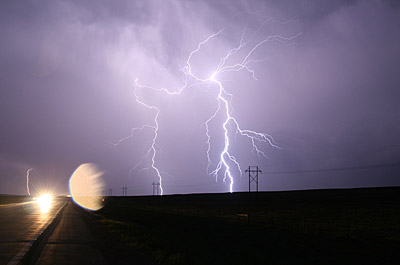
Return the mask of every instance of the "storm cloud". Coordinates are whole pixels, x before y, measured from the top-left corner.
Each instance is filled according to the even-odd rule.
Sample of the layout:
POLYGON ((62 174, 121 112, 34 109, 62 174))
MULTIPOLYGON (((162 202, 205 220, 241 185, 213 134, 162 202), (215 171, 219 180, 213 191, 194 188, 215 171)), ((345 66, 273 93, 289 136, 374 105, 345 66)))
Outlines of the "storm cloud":
MULTIPOLYGON (((268 159, 254 155, 249 141, 232 135, 231 150, 244 170, 248 165, 259 165, 264 172, 260 178, 261 190, 269 190, 400 185, 400 110, 399 106, 400 62, 400 6, 394 1, 287 1, 1 1, 0 9, 0 193, 25 194, 25 172, 32 167, 32 190, 51 187, 58 193, 67 194, 68 180, 75 168, 84 163, 94 163, 103 171, 107 187, 120 191, 122 185, 129 187, 128 194, 151 194, 151 182, 158 180, 152 170, 140 170, 149 166, 148 160, 134 168, 146 153, 153 138, 153 130, 146 128, 116 145, 120 139, 130 135, 133 128, 153 123, 154 113, 134 100, 135 79, 147 86, 177 90, 184 85, 185 76, 182 71, 191 52, 208 36, 223 30, 193 57, 192 66, 197 75, 207 78, 228 50, 238 46, 244 29, 254 43, 267 36, 296 37, 288 43, 270 42, 263 45, 252 55, 256 61, 251 64, 256 80, 246 71, 224 73, 219 78, 232 96, 233 113, 242 127, 270 134, 282 149, 266 148, 268 159), (336 171, 304 172, 320 169, 344 169, 336 171)), ((145 99, 160 107, 157 166, 163 173, 164 193, 225 192, 229 190, 226 183, 207 174, 206 139, 204 123, 215 110, 216 103, 212 88, 200 89, 192 88, 177 96, 169 96, 144 92, 145 99)), ((215 161, 223 145, 221 133, 216 128, 211 155, 215 161)), ((248 179, 235 171, 234 191, 247 190, 248 179)))

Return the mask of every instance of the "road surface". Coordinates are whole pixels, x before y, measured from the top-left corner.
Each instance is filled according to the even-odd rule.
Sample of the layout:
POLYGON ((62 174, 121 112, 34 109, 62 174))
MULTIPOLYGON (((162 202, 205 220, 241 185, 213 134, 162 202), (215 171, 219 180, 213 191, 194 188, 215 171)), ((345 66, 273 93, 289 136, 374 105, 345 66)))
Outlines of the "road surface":
POLYGON ((49 211, 44 213, 37 202, 32 199, 28 201, 20 203, 12 203, 0 205, 0 264, 17 264, 32 244, 33 242, 50 223, 55 218, 56 214, 65 204, 69 198, 53 198, 49 211))
POLYGON ((49 238, 44 242, 39 254, 40 255, 35 264, 43 265, 50 264, 57 264, 61 265, 66 264, 94 264, 98 265, 107 264, 101 253, 97 247, 97 240, 88 227, 93 224, 88 220, 88 216, 83 209, 71 202, 69 202, 63 211, 60 220, 49 238))

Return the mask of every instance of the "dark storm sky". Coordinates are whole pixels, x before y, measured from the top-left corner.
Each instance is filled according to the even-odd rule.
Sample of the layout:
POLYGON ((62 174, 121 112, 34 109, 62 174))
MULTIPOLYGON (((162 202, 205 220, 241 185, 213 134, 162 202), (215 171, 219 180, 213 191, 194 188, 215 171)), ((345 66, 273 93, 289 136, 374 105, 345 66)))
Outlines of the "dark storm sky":
MULTIPOLYGON (((105 172, 104 179, 107 186, 121 193, 121 185, 128 186, 128 194, 151 194, 151 182, 158 180, 152 170, 140 171, 147 164, 132 170, 149 148, 153 134, 151 130, 142 130, 115 148, 112 144, 130 134, 132 128, 152 123, 154 113, 137 103, 133 93, 136 78, 146 85, 174 90, 183 85, 182 70, 191 51, 209 35, 225 29, 193 58, 193 71, 202 76, 210 74, 227 51, 238 45, 244 28, 257 33, 252 36, 254 42, 269 35, 298 36, 287 45, 277 42, 268 43, 258 48, 252 58, 259 61, 252 63, 257 81, 247 71, 227 73, 219 78, 232 96, 233 113, 243 128, 271 134, 282 149, 264 148, 270 159, 260 159, 252 154, 249 141, 232 135, 231 151, 244 170, 248 165, 258 165, 265 172, 293 172, 282 174, 261 174, 260 185, 261 190, 275 190, 400 185, 400 29, 400 7, 396 1, 338 1, 282 1, 0 1, 0 193, 26 194, 25 173, 31 167, 31 190, 52 189, 57 193, 68 193, 68 178, 80 164, 92 162, 105 172), (337 169, 346 168, 340 171, 297 172, 320 169, 337 169), (364 169, 347 169, 366 166, 364 169)), ((208 89, 188 89, 180 96, 150 95, 147 99, 160 107, 157 165, 163 172, 164 193, 225 192, 229 190, 227 185, 207 175, 206 138, 203 124, 214 110, 216 103, 208 89)), ((216 121, 212 141, 212 157, 215 161, 222 147, 223 137, 216 121)), ((239 177, 235 171, 234 191, 247 190, 247 176, 239 177)))

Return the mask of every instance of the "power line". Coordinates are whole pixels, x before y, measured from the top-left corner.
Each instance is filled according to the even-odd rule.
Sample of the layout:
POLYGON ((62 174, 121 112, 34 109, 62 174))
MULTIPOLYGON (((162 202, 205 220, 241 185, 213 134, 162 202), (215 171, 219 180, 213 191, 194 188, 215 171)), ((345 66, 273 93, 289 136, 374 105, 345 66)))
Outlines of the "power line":
POLYGON ((153 187, 153 196, 159 196, 160 194, 160 188, 161 184, 158 182, 154 182, 151 184, 153 187))
POLYGON ((395 163, 391 164, 383 164, 371 165, 352 167, 330 168, 322 169, 320 169, 302 170, 284 171, 273 171, 260 173, 263 174, 284 174, 303 173, 308 173, 325 172, 340 171, 355 170, 366 169, 379 168, 398 167, 400 166, 400 163, 395 163))
POLYGON ((127 186, 123 186, 122 189, 122 196, 127 196, 127 191, 128 187, 127 186))
POLYGON ((353 158, 359 158, 372 157, 370 156, 375 155, 378 153, 385 152, 389 152, 400 148, 400 145, 384 145, 386 146, 381 146, 373 148, 366 148, 356 151, 349 152, 343 153, 331 154, 324 157, 324 156, 313 157, 297 159, 292 160, 288 161, 288 162, 292 164, 297 162, 312 161, 325 161, 339 159, 343 160, 343 158, 345 158, 353 160, 353 158))
POLYGON ((262 173, 258 166, 249 166, 247 170, 244 172, 248 173, 249 181, 249 194, 251 191, 251 183, 254 182, 256 183, 256 192, 258 192, 258 177, 259 173, 262 173))

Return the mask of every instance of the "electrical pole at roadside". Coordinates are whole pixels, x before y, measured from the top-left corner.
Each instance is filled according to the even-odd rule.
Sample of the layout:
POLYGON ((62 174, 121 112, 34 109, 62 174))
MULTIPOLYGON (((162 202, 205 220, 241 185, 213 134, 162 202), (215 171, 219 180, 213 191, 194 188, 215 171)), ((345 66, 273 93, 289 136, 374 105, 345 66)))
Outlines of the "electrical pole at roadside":
POLYGON ((152 183, 153 189, 153 196, 157 196, 159 195, 160 187, 160 183, 158 182, 154 182, 152 183))
POLYGON ((108 191, 109 196, 112 196, 112 188, 109 188, 108 191))
POLYGON ((122 196, 127 196, 127 186, 123 186, 122 189, 122 196))
POLYGON ((251 183, 254 182, 256 183, 256 192, 258 192, 258 182, 259 184, 258 177, 259 173, 262 173, 258 166, 249 166, 247 170, 245 172, 249 174, 249 194, 251 191, 251 183))

